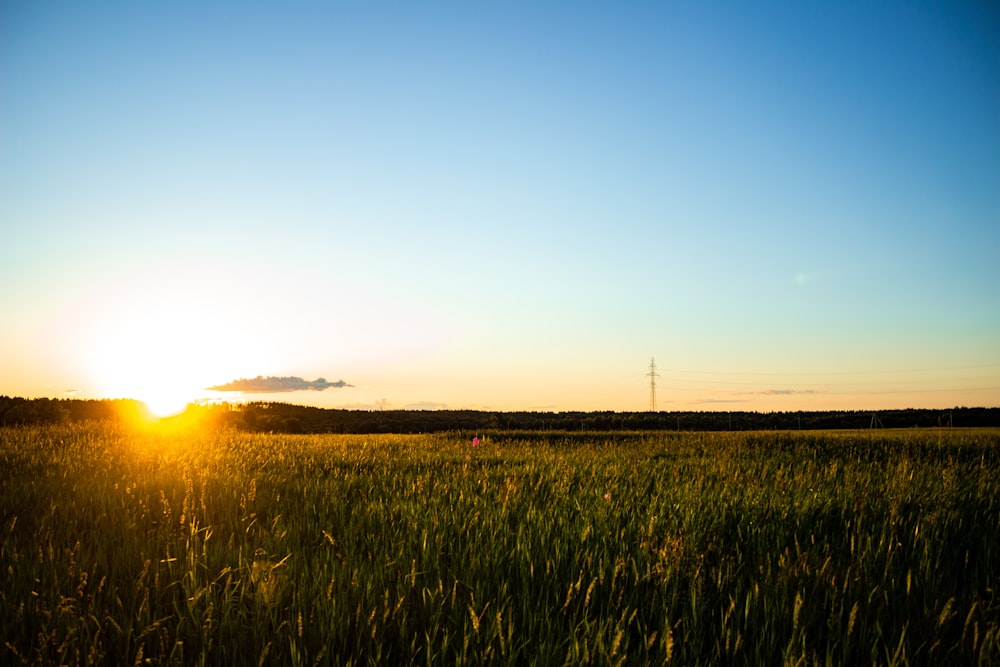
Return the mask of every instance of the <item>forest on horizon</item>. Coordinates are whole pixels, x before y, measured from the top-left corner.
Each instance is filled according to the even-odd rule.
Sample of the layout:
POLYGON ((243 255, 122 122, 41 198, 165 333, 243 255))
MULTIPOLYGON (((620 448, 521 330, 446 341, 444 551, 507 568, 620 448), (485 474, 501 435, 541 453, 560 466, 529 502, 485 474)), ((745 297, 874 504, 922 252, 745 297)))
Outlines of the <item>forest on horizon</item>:
MULTIPOLYGON (((172 419, 193 418, 250 432, 299 433, 426 433, 452 431, 486 432, 491 431, 724 431, 968 427, 1000 427, 1000 408, 976 407, 957 407, 945 409, 898 409, 894 410, 751 412, 744 411, 558 412, 454 410, 360 410, 330 409, 276 402, 191 404, 185 413, 172 419)), ((130 399, 73 399, 27 398, 0 396, 0 426, 48 424, 99 420, 152 419, 142 402, 130 399)))

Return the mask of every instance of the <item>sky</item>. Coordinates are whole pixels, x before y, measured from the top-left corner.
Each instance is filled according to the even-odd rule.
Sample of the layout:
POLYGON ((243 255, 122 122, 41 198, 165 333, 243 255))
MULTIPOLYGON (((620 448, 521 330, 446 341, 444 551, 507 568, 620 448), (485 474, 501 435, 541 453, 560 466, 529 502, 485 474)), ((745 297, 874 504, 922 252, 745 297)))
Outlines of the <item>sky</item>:
POLYGON ((762 411, 1000 406, 1000 16, 996 3, 846 2, 34 2, 7 0, 0 5, 0 395, 62 398, 136 397, 161 410, 193 400, 265 400, 359 409, 642 410, 650 409, 650 361, 656 359, 656 409, 762 411))

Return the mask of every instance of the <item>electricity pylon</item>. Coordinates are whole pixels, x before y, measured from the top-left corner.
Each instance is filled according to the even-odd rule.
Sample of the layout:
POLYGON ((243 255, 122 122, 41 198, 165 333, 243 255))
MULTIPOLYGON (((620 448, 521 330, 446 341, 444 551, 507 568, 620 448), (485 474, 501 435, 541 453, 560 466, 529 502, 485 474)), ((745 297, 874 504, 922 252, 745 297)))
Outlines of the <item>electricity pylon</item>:
POLYGON ((649 412, 657 412, 656 393, 656 378, 660 376, 656 372, 655 359, 651 358, 650 367, 650 372, 646 374, 650 379, 650 399, 649 412))

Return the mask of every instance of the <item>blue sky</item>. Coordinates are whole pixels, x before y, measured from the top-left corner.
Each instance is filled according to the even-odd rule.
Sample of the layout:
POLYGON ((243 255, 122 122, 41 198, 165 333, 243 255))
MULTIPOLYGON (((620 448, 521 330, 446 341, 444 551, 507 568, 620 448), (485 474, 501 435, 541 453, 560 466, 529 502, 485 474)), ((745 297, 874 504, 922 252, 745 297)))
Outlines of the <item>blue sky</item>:
POLYGON ((648 405, 647 364, 657 357, 660 409, 823 409, 1000 405, 1000 11, 987 3, 98 3, 5 3, 0 9, 0 260, 0 394, 208 398, 205 388, 256 376, 324 378, 351 386, 253 397, 330 406, 642 410, 648 405))

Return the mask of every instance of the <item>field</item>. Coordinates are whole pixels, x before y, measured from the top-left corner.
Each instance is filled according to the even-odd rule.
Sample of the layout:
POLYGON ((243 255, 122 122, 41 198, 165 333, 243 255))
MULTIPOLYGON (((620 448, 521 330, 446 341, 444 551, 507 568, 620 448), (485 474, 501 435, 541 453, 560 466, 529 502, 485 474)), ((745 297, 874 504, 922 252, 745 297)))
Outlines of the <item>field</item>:
POLYGON ((918 665, 1000 664, 1000 431, 929 429, 896 431, 693 433, 486 433, 475 447, 470 434, 394 436, 262 435, 224 429, 172 430, 95 424, 0 429, 0 662, 8 664, 437 664, 918 665))

